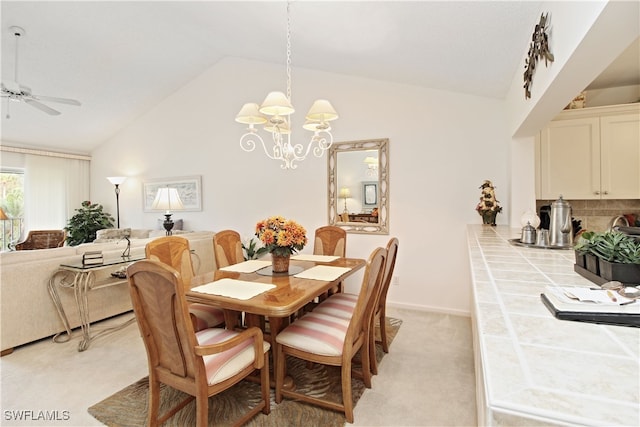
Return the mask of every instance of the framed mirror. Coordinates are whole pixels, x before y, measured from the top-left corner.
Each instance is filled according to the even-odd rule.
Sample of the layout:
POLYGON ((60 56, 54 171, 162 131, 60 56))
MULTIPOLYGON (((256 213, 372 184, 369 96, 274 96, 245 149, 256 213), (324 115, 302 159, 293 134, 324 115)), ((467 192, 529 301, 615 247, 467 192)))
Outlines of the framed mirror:
POLYGON ((389 210, 388 202, 389 188, 389 165, 388 138, 381 139, 341 142, 334 142, 329 150, 328 163, 328 206, 329 224, 344 228, 347 232, 354 233, 388 234, 389 210))

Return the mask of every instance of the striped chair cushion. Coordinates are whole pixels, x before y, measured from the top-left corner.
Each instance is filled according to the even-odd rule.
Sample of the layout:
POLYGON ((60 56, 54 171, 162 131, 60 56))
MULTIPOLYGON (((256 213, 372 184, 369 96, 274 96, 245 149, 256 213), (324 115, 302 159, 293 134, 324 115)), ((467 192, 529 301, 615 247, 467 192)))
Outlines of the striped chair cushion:
MULTIPOLYGON (((236 346, 226 351, 212 355, 203 356, 205 367, 207 374, 207 380, 209 385, 217 384, 233 376, 254 362, 253 339, 251 338, 236 346)), ((196 339, 200 345, 206 345, 224 342, 240 333, 220 328, 211 328, 196 332, 196 339)), ((263 349, 265 353, 269 350, 270 344, 264 340, 263 349)))
POLYGON ((324 314, 313 311, 296 320, 290 325, 277 335, 276 340, 279 344, 305 351, 326 356, 341 356, 343 349, 344 341, 350 320, 324 314))
POLYGON ((208 328, 212 328, 220 325, 224 323, 224 313, 221 309, 204 304, 193 303, 189 305, 189 312, 196 318, 196 331, 200 331, 208 328))
POLYGON ((358 295, 345 293, 338 293, 331 296, 319 304, 313 311, 315 313, 321 313, 345 319, 349 319, 351 318, 357 302, 358 295))

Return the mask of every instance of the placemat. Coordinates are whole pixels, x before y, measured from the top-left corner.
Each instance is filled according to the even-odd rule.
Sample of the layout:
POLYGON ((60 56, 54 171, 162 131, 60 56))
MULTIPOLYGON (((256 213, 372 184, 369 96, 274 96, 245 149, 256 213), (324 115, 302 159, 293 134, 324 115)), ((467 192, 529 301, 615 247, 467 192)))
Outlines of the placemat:
POLYGON ((243 262, 227 266, 220 268, 220 270, 225 271, 245 273, 251 273, 269 265, 271 265, 271 261, 261 260, 248 260, 243 262))
POLYGON ((339 256, 321 255, 305 254, 299 254, 291 257, 292 260, 310 261, 319 262, 331 262, 336 260, 340 258, 339 256))
POLYGON ((333 281, 337 279, 342 275, 351 270, 351 268, 346 267, 326 266, 322 265, 318 265, 304 271, 293 276, 299 278, 327 281, 333 281))
POLYGON ((223 296, 242 300, 246 300, 272 289, 276 287, 275 285, 245 281, 227 278, 222 279, 192 288, 190 291, 208 294, 223 296))

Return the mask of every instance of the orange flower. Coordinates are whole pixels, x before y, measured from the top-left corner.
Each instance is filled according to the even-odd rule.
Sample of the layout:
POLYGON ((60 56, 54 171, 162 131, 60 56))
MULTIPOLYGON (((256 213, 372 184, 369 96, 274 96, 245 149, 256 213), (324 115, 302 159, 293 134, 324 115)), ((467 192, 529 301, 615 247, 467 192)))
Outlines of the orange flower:
POLYGON ((259 221, 256 226, 256 235, 263 243, 269 252, 275 252, 280 254, 293 253, 304 248, 307 242, 306 229, 294 221, 286 219, 280 216, 274 216, 265 220, 259 221))

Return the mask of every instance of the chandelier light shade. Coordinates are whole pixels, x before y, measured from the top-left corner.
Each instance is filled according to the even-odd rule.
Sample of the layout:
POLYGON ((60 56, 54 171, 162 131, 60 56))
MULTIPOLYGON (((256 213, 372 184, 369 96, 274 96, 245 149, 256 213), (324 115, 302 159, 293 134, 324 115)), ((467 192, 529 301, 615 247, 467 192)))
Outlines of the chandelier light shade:
POLYGON ((333 142, 333 136, 328 122, 338 119, 338 114, 329 101, 324 99, 315 100, 305 118, 302 128, 313 133, 305 147, 302 143, 292 143, 291 115, 296 111, 291 102, 291 44, 290 3, 287 1, 287 60, 286 64, 287 84, 286 94, 278 91, 269 92, 261 105, 254 103, 247 103, 243 105, 235 120, 240 123, 248 125, 245 132, 240 139, 240 145, 243 150, 249 152, 253 151, 257 145, 261 144, 267 157, 281 161, 281 169, 293 169, 298 168, 296 162, 304 160, 313 148, 313 154, 317 157, 321 157, 326 150, 330 148, 333 142), (255 125, 264 125, 264 130, 271 138, 272 144, 268 147, 255 125))
POLYGON ((1 207, 0 208, 0 220, 8 220, 9 218, 1 207))
POLYGON ((171 211, 181 210, 185 208, 182 202, 177 189, 175 188, 164 187, 159 189, 152 205, 152 209, 165 210, 165 220, 163 223, 167 236, 172 235, 172 229, 174 224, 171 218, 171 211))

